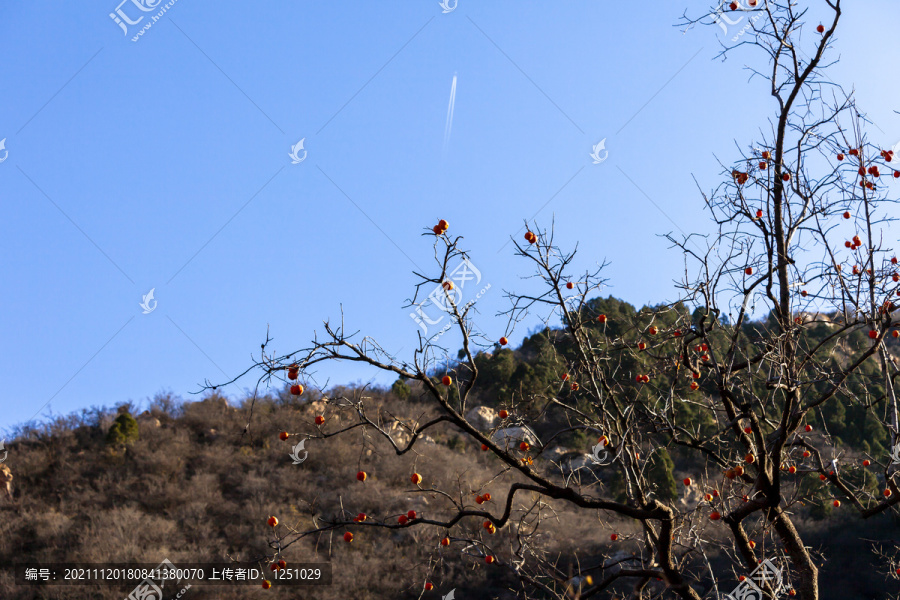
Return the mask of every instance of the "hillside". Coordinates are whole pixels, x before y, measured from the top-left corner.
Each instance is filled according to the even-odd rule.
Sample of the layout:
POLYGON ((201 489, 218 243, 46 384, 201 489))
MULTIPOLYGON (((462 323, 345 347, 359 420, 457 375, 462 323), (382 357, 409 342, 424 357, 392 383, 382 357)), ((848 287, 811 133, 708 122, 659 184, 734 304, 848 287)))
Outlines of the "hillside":
MULTIPOLYGON (((437 518, 448 512, 448 501, 439 494, 421 492, 409 484, 409 472, 425 473, 428 484, 473 495, 491 491, 490 512, 501 513, 509 484, 525 480, 513 471, 496 478, 499 463, 449 426, 441 427, 400 457, 382 436, 361 428, 340 436, 310 439, 306 443, 308 458, 296 466, 288 455, 296 439, 334 432, 354 422, 353 398, 366 397, 368 414, 404 442, 403 423, 422 422, 439 415, 420 388, 398 380, 390 389, 340 387, 295 397, 285 392, 232 405, 216 394, 188 404, 170 396, 158 396, 146 407, 124 404, 111 410, 93 409, 42 425, 24 426, 7 445, 15 495, 11 501, 0 499, 0 565, 26 561, 49 562, 186 563, 235 561, 266 566, 274 551, 268 517, 276 514, 282 526, 302 530, 363 511, 371 521, 396 522, 397 516, 414 509, 421 516, 437 518), (123 414, 136 415, 137 431, 120 424, 130 422, 123 414), (369 477, 363 484, 355 476, 364 464, 369 477), (320 431, 314 424, 316 414, 326 418, 320 431), (285 430, 293 439, 278 439, 285 430)), ((189 598, 441 598, 437 591, 455 588, 458 599, 514 598, 518 583, 505 569, 486 569, 473 549, 458 545, 444 550, 438 543, 444 530, 428 525, 414 528, 357 530, 352 545, 342 541, 343 528, 304 538, 283 550, 280 557, 290 563, 331 562, 335 583, 322 589, 191 588, 189 598), (423 581, 435 582, 436 590, 422 594, 423 581)), ((894 590, 885 583, 885 566, 864 568, 874 543, 895 544, 898 517, 890 513, 862 522, 852 512, 832 510, 813 473, 797 483, 815 499, 796 517, 810 536, 809 544, 822 552, 823 598, 883 598, 894 590)), ((544 547, 530 549, 556 561, 563 582, 573 563, 600 565, 626 561, 639 546, 631 541, 641 533, 597 510, 590 519, 563 501, 548 500, 557 518, 542 523, 544 547)), ((468 408, 489 425, 495 408, 521 388, 544 386, 558 378, 559 364, 545 350, 553 330, 531 335, 517 350, 495 348, 478 356, 482 392, 468 408)), ((583 460, 595 440, 579 432, 554 437, 566 424, 551 421, 534 428, 539 440, 555 439, 534 460, 547 473, 576 477, 597 496, 621 496, 615 472, 583 460)), ((885 452, 887 432, 836 402, 823 408, 819 426, 834 436, 843 461, 852 462, 871 452, 885 452)), ((673 462, 657 461, 663 451, 650 450, 657 495, 688 508, 698 505, 700 492, 674 485, 700 466, 674 446, 666 454, 673 462)), ((122 599, 131 588, 56 587, 43 589, 14 587, 9 569, 0 571, 0 595, 3 599, 64 598, 122 599)), ((630 323, 651 312, 610 298, 594 300, 591 309, 612 316, 611 323, 630 323)), ((496 534, 515 551, 518 533, 505 527, 496 534)), ((729 573, 727 557, 711 554, 712 567, 729 573)), ((862 370, 859 394, 878 395, 862 370)), ((809 327, 811 337, 824 335, 827 325, 809 327)), ((481 522, 465 524, 475 537, 481 522)), ((633 371, 633 366, 623 357, 622 370, 633 371)), ((516 499, 527 507, 528 497, 516 499)))

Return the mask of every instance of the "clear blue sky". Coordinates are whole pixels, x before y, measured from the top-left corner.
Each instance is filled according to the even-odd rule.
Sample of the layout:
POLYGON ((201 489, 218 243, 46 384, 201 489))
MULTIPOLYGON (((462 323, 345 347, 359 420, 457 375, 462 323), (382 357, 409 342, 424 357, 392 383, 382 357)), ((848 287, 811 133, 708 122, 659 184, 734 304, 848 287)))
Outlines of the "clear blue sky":
MULTIPOLYGON (((166 389, 187 398, 205 378, 219 382, 247 367, 269 328, 279 351, 298 348, 343 305, 346 322, 404 356, 414 347, 418 328, 402 305, 412 292, 414 266, 429 267, 433 240, 420 235, 441 217, 461 236, 490 289, 479 302, 483 329, 500 337, 505 321, 493 315, 506 306, 502 290, 519 286, 528 266, 503 244, 534 214, 545 225, 555 216, 558 240, 579 247, 579 270, 608 258, 609 293, 639 305, 672 298, 683 260, 658 234, 709 229, 692 176, 707 190, 718 182, 717 156, 729 163, 766 126, 773 107, 763 82, 747 83, 746 53, 717 62, 718 27, 681 30, 673 25, 685 9, 696 14, 710 6, 701 2, 565 2, 459 0, 456 10, 443 15, 437 1, 218 3, 179 0, 134 43, 130 38, 151 18, 129 1, 120 8, 130 19, 147 16, 125 34, 109 16, 117 1, 80 2, 4 3, 0 11, 4 59, 0 65, 0 136, 10 154, 0 165, 0 277, 4 283, 0 303, 0 428, 48 414, 151 397, 166 389), (453 74, 458 78, 451 136, 444 140, 453 74), (590 148, 605 137, 609 159, 593 165, 590 148), (302 137, 307 157, 295 165, 287 154, 302 137), (144 315, 138 303, 154 287, 155 311, 144 315)), ((836 47, 843 60, 832 72, 876 122, 872 142, 900 142, 895 47, 900 4, 886 0, 849 4, 836 47)), ((333 382, 367 381, 373 372, 348 368, 319 373, 333 382)), ((536 320, 510 336, 517 344, 536 320)))

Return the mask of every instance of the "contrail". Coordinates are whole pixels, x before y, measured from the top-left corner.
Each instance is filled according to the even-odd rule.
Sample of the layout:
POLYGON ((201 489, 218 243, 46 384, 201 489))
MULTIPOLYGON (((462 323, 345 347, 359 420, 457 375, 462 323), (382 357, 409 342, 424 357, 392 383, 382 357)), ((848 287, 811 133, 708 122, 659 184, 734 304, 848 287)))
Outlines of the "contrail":
POLYGON ((457 75, 454 74, 452 82, 445 128, 444 143, 444 152, 445 154, 451 133, 454 113, 457 83, 457 75))

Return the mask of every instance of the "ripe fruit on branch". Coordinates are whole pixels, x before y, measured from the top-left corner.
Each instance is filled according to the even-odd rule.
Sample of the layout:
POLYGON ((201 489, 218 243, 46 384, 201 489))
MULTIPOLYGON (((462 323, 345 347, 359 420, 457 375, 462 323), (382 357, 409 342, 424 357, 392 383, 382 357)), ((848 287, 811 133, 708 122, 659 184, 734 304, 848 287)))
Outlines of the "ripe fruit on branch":
POLYGON ((506 337, 501 337, 499 340, 500 345, 502 345, 504 346, 508 344, 508 341, 506 337))
POLYGON ((449 280, 442 282, 442 288, 447 291, 452 291, 455 287, 453 282, 449 280))
POLYGON ((449 375, 445 375, 442 379, 442 384, 445 386, 450 386, 452 383, 452 379, 449 375))
POLYGON ((485 502, 489 502, 491 499, 491 494, 489 493, 485 493, 482 497, 485 502))
POLYGON ((356 476, 357 480, 363 482, 365 481, 367 477, 367 473, 364 471, 359 471, 356 476))
POLYGON ((682 481, 685 486, 689 486, 692 484, 692 480, 690 478, 686 478, 682 481))
POLYGON ((324 416, 320 415, 317 415, 314 420, 314 421, 316 425, 320 425, 324 424, 325 420, 324 416))
POLYGON ((744 459, 746 463, 751 464, 755 461, 755 457, 750 453, 748 453, 745 457, 744 459))
POLYGON ((288 370, 288 378, 291 380, 295 380, 298 378, 299 372, 299 366, 295 365, 291 365, 288 370))
POLYGON ((822 474, 820 474, 819 478, 821 479, 819 480, 825 481, 827 479, 826 475, 822 474))
POLYGON ((278 525, 278 520, 276 517, 272 516, 268 518, 267 523, 270 526, 274 528, 278 525))
POLYGON ((487 451, 489 448, 486 444, 482 444, 481 448, 483 452, 484 451, 487 451))
POLYGON ((290 393, 295 396, 298 396, 303 394, 303 390, 304 390, 303 386, 299 384, 293 384, 290 389, 290 393))
POLYGON ((414 484, 419 485, 422 481, 422 477, 421 475, 417 473, 413 473, 410 478, 410 481, 414 484))
POLYGON ((438 222, 438 226, 441 230, 443 232, 447 231, 449 227, 449 225, 447 221, 443 219, 442 219, 438 222))
POLYGON ((847 152, 852 156, 854 156, 858 157, 859 155, 859 150, 855 148, 851 149, 847 152))
POLYGON ((605 314, 602 314, 597 317, 597 321, 600 323, 605 323, 607 320, 607 318, 605 314))
POLYGON ((433 589, 433 584, 429 582, 426 582, 424 586, 425 591, 429 591, 433 589))
POLYGON ((721 518, 721 514, 717 511, 713 511, 709 516, 710 520, 716 521, 720 519, 721 518))
POLYGON ((808 423, 805 427, 805 431, 807 432, 811 432, 813 429, 814 428, 810 425, 808 423))
POLYGON ((646 349, 646 343, 642 342, 639 342, 638 347, 639 350, 642 351, 646 349))
POLYGON ((765 162, 760 162, 758 166, 760 170, 766 170, 767 168, 767 163, 765 162))
POLYGON ((485 562, 488 564, 493 564, 495 561, 496 560, 494 556, 490 555, 489 555, 485 557, 485 562))
POLYGON ((598 444, 602 444, 600 445, 605 446, 609 443, 609 439, 604 435, 603 435, 598 438, 598 444))
POLYGON ((610 537, 611 541, 616 541, 618 540, 618 536, 616 533, 612 533, 610 537))
POLYGON ((864 467, 868 467, 871 463, 868 459, 865 459, 862 464, 863 464, 864 467))
POLYGON ((819 24, 816 29, 818 33, 824 33, 825 29, 824 25, 820 24, 819 24))
POLYGON ((355 517, 354 521, 360 523, 358 522, 363 522, 367 519, 367 515, 364 513, 359 513, 357 517, 355 517))
POLYGON ((756 212, 756 218, 762 218, 763 214, 763 211, 760 209, 759 208, 756 212))
POLYGON ((277 564, 280 569, 285 569, 287 565, 286 561, 282 560, 279 560, 277 564))
POLYGON ((747 275, 751 275, 753 274, 753 270, 752 267, 747 267, 745 270, 745 274, 747 275))
POLYGON ((440 542, 441 546, 442 546, 446 547, 450 545, 450 541, 449 537, 443 537, 440 542))
POLYGON ((842 161, 844 160, 844 154, 840 153, 838 153, 837 156, 837 160, 842 161))
POLYGON ((407 516, 409 520, 413 520, 416 519, 416 514, 417 514, 415 510, 410 510, 409 512, 408 510, 407 516))
POLYGON ((505 419, 508 418, 509 414, 507 410, 503 409, 499 411, 499 415, 501 419, 505 419))
POLYGON ((885 489, 883 493, 884 497, 890 497, 892 494, 892 490, 890 489, 885 489))
POLYGON ((878 333, 877 330, 870 330, 868 334, 871 339, 875 339, 878 337, 878 333))
POLYGON ((744 432, 747 434, 751 434, 752 432, 752 428, 748 426, 744 428, 744 432))
POLYGON ((284 431, 279 434, 279 438, 283 441, 287 440, 289 437, 289 436, 288 432, 284 431))
POLYGON ((767 160, 771 158, 771 154, 770 151, 767 150, 762 152, 762 158, 767 160))
POLYGON ((739 465, 734 468, 734 472, 737 477, 741 477, 744 473, 744 468, 740 465, 739 465))
POLYGON ((839 508, 841 504, 839 500, 834 500, 833 502, 833 506, 837 508, 838 506, 839 508))
POLYGON ((353 534, 350 532, 346 532, 343 537, 344 541, 348 543, 352 542, 353 538, 353 534))
POLYGON ((574 288, 574 283, 572 282, 567 282, 566 284, 566 288, 571 290, 572 289, 574 288))
POLYGON ((755 541, 750 540, 748 543, 748 544, 752 550, 753 549, 757 546, 756 545, 755 541))
POLYGON ((490 529, 493 525, 490 520, 486 520, 483 524, 484 529, 490 529))
POLYGON ((527 442, 523 441, 524 442, 521 442, 519 446, 521 451, 526 452, 529 450, 530 446, 527 442))
POLYGON ((579 385, 577 382, 573 382, 570 387, 572 391, 578 391, 579 389, 579 385))
POLYGON ((849 211, 845 211, 842 216, 846 219, 850 219, 851 217, 851 215, 849 211))
POLYGON ((479 495, 477 495, 475 500, 476 504, 481 504, 485 501, 484 500, 483 496, 479 495))
POLYGON ((656 335, 658 332, 658 328, 655 326, 650 326, 648 330, 648 333, 651 335, 656 335))
POLYGON ((439 225, 435 225, 432 230, 435 235, 440 235, 442 234, 442 230, 439 225))
POLYGON ((401 515, 398 519, 398 524, 403 525, 407 524, 409 519, 406 515, 401 515))
POLYGON ((270 589, 272 586, 271 582, 267 580, 264 580, 261 585, 263 589, 270 589))
POLYGON ((804 458, 808 458, 812 455, 811 454, 808 450, 806 451, 804 451, 802 455, 804 458))
POLYGON ((699 388, 699 384, 697 382, 693 381, 690 385, 691 390, 696 390, 699 388))
POLYGON ((788 472, 791 474, 795 474, 796 472, 796 467, 792 465, 788 468, 788 472))
POLYGON ((531 231, 527 231, 525 235, 525 240, 532 244, 536 242, 537 238, 535 234, 531 231))
POLYGON ((567 381, 569 378, 569 374, 567 373, 563 373, 561 376, 561 380, 563 381, 567 381))

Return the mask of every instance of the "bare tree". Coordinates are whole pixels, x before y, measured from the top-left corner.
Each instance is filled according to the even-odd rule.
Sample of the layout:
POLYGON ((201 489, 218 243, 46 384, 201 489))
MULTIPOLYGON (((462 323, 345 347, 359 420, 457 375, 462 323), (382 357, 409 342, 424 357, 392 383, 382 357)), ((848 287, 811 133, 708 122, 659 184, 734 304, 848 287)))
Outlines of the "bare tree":
MULTIPOLYGON (((462 343, 457 360, 451 360, 438 335, 423 335, 408 362, 392 356, 371 338, 326 321, 323 337, 290 354, 270 355, 267 342, 252 370, 260 370, 262 385, 285 378, 311 380, 320 362, 356 362, 407 380, 438 409, 434 418, 402 420, 403 437, 379 414, 370 414, 364 393, 329 398, 344 416, 338 429, 318 427, 303 437, 324 438, 360 432, 385 438, 398 456, 418 452, 429 430, 452 428, 500 460, 496 479, 509 482, 496 510, 485 509, 481 495, 473 505, 465 490, 427 487, 412 473, 414 490, 441 498, 439 517, 401 516, 396 522, 360 520, 347 510, 320 520, 310 530, 292 531, 272 541, 273 555, 304 537, 330 532, 420 527, 446 531, 440 544, 459 544, 463 556, 498 563, 520 578, 522 597, 590 598, 626 584, 632 598, 673 597, 696 599, 723 594, 724 573, 712 563, 725 557, 736 573, 751 573, 763 564, 778 573, 778 579, 752 579, 768 598, 785 591, 809 600, 820 597, 817 563, 790 515, 802 506, 845 503, 864 520, 897 507, 897 467, 884 452, 867 458, 864 466, 844 460, 830 432, 826 408, 837 403, 858 411, 890 431, 892 448, 897 444, 896 358, 887 344, 895 336, 893 294, 900 294, 897 262, 883 238, 889 221, 885 215, 894 154, 870 143, 852 97, 824 76, 827 55, 841 18, 841 1, 823 0, 831 15, 829 24, 809 25, 795 3, 767 1, 744 6, 749 30, 722 51, 723 58, 743 47, 764 54, 766 69, 749 67, 752 81, 764 81, 777 106, 768 128, 733 164, 723 165, 724 182, 702 198, 717 227, 714 236, 668 237, 687 259, 677 301, 642 312, 624 323, 598 311, 603 269, 572 275, 576 252, 562 249, 549 231, 530 223, 524 242, 515 242, 516 253, 533 269, 525 292, 508 292, 507 335, 528 318, 561 319, 563 327, 547 327, 543 359, 559 370, 553 385, 512 390, 502 406, 500 424, 485 431, 465 416, 479 400, 480 356, 499 347, 493 336, 476 326, 472 303, 461 303, 451 280, 452 267, 468 257, 442 223, 427 234, 435 237, 434 272, 422 273, 410 305, 436 287, 462 343), (574 574, 544 549, 542 524, 553 516, 555 502, 636 524, 632 557, 580 565, 574 574), (683 484, 708 490, 700 504, 679 503, 662 491, 652 460, 664 447, 687 457, 696 476, 683 484), (606 482, 546 457, 555 440, 575 430, 599 437, 593 456, 607 471, 606 482), (504 527, 511 533, 503 549, 492 536, 504 527), (480 536, 462 526, 483 521, 480 536), (549 433, 532 435, 541 423, 549 433)), ((685 24, 709 24, 714 12, 685 24)))

